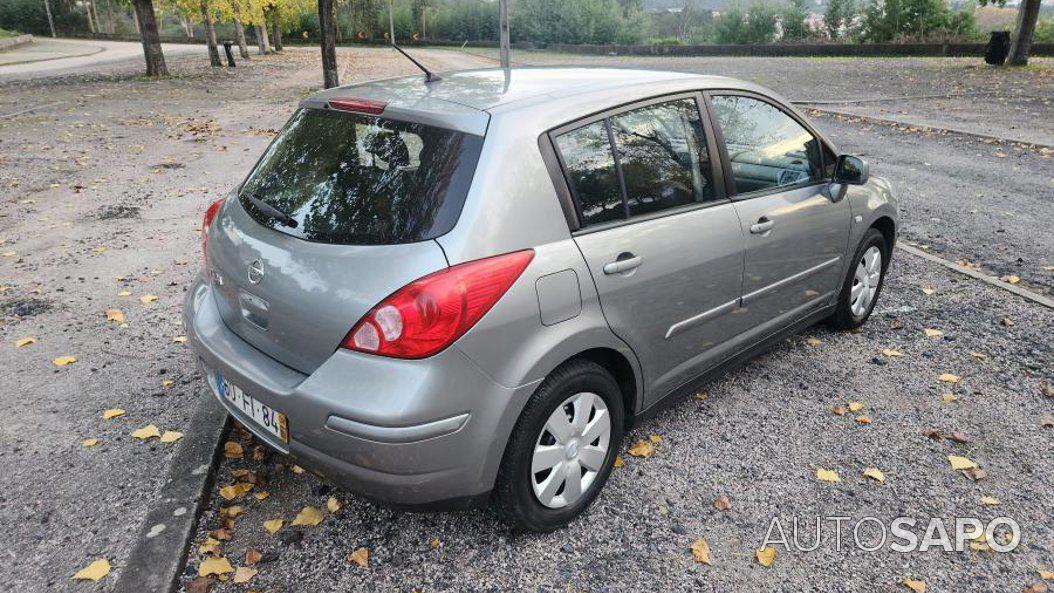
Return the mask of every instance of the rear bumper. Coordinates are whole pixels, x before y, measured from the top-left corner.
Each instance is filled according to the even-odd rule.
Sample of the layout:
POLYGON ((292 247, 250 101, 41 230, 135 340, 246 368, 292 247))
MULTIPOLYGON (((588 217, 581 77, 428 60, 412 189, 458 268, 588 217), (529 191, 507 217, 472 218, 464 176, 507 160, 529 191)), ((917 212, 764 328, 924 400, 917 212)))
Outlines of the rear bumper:
POLYGON ((309 376, 285 366, 241 339, 223 324, 208 285, 199 280, 189 289, 184 308, 184 321, 189 339, 214 395, 217 370, 255 399, 287 415, 290 443, 285 444, 258 427, 241 411, 218 398, 231 414, 270 446, 290 455, 335 482, 367 497, 401 506, 461 506, 481 500, 491 490, 512 424, 536 384, 508 388, 498 384, 455 347, 425 360, 398 360, 339 350, 309 376))

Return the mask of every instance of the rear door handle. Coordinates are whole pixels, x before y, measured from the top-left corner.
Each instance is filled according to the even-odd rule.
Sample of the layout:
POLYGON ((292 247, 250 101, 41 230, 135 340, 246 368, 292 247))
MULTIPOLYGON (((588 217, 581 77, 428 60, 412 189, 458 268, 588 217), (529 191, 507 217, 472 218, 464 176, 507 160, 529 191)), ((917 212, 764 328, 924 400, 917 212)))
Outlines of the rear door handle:
POLYGON ((617 257, 616 261, 605 264, 603 268, 604 273, 608 275, 623 273, 641 266, 643 260, 641 256, 636 256, 628 252, 623 252, 617 257))
POLYGON ((774 225, 774 221, 771 220, 766 217, 761 217, 757 223, 753 224, 750 228, 750 232, 754 234, 762 234, 772 229, 774 225))

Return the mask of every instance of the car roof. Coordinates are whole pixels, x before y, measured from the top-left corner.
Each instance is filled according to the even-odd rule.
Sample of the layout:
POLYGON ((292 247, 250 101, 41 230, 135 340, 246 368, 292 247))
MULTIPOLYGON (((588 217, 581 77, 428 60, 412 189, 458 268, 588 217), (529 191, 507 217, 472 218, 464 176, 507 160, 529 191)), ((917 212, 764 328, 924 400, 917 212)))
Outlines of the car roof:
POLYGON ((622 97, 633 100, 644 90, 654 87, 668 92, 672 88, 695 89, 716 88, 767 91, 755 85, 731 78, 666 71, 635 69, 567 67, 518 67, 507 70, 492 68, 442 73, 440 80, 426 83, 423 74, 378 80, 332 88, 311 95, 304 100, 305 106, 322 107, 330 97, 354 97, 387 102, 384 116, 412 119, 411 114, 423 117, 422 122, 448 126, 472 133, 483 133, 476 128, 486 129, 486 121, 479 121, 479 112, 509 111, 521 107, 535 106, 540 100, 558 105, 561 99, 573 97, 580 99, 595 96, 601 103, 622 97))

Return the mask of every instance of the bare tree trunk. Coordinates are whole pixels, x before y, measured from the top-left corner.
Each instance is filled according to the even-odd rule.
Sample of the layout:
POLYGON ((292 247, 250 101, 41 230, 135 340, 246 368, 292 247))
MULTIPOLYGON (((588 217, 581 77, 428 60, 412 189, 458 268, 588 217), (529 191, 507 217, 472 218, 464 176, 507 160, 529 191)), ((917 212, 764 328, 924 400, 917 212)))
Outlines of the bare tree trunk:
POLYGON ((44 0, 47 18, 50 30, 51 35, 54 39, 57 36, 52 15, 50 8, 49 0, 44 0))
POLYGON ((136 33, 141 36, 142 34, 137 9, 136 11, 135 7, 133 3, 133 22, 135 26, 136 33))
POLYGON ((257 24, 255 28, 259 53, 262 55, 270 54, 271 52, 266 26, 257 24))
POLYGON ((115 34, 116 30, 114 16, 112 8, 112 0, 106 0, 106 11, 108 27, 109 34, 115 34))
POLYGON ((510 39, 508 13, 508 0, 499 0, 499 31, 500 35, 499 48, 500 65, 504 69, 510 68, 510 39))
POLYGON ((234 17, 234 26, 237 44, 238 44, 240 56, 244 59, 250 59, 250 55, 247 46, 245 34, 243 25, 237 16, 234 17))
POLYGON ((1033 36, 1037 23, 1041 0, 1021 0, 1017 16, 1016 28, 1010 49, 1007 64, 1013 66, 1022 66, 1027 65, 1033 36))
POLYGON ((86 12, 88 20, 89 29, 92 34, 96 33, 96 29, 93 18, 92 13, 92 6, 90 0, 86 6, 86 12))
POLYGON ((153 8, 152 0, 133 0, 134 8, 134 13, 142 42, 146 64, 146 75, 154 77, 167 76, 168 74, 161 46, 153 8))
POLYGON ((89 4, 95 23, 97 32, 101 33, 105 32, 100 19, 99 18, 99 13, 97 4, 95 0, 91 0, 89 4))
POLYGON ((207 0, 202 0, 201 5, 201 11, 204 23, 205 37, 209 55, 210 65, 214 67, 222 67, 218 49, 213 16, 207 0))
POLYGON ((275 51, 283 51, 282 38, 282 28, 280 22, 279 16, 276 9, 272 9, 271 13, 272 27, 272 34, 271 38, 275 51))
POLYGON ((333 7, 333 0, 319 0, 318 5, 321 40, 321 55, 322 59, 324 88, 331 88, 339 85, 339 80, 336 57, 336 31, 333 7))

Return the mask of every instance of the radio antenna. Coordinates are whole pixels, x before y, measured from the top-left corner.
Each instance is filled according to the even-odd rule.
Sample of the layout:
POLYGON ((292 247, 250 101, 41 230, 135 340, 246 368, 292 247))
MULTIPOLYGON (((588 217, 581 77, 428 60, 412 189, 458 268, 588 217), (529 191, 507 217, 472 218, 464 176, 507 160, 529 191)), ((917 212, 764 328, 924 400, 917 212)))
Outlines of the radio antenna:
POLYGON ((436 75, 396 44, 393 36, 391 46, 398 51, 420 69, 425 73, 425 83, 442 80, 438 75, 436 75))

